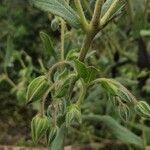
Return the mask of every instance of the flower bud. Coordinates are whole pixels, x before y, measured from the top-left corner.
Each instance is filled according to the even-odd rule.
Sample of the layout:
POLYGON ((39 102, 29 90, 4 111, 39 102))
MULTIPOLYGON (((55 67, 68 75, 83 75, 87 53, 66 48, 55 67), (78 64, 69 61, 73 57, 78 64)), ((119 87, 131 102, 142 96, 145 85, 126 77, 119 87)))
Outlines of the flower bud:
POLYGON ((52 20, 51 24, 51 28, 54 32, 55 31, 59 29, 59 21, 57 17, 56 17, 52 20))
POLYGON ((141 116, 146 118, 150 118, 150 107, 147 102, 143 101, 139 101, 135 107, 136 112, 141 116))
POLYGON ((104 89, 109 93, 115 96, 117 95, 118 91, 118 87, 110 82, 108 81, 110 80, 106 81, 108 80, 105 80, 101 81, 101 84, 104 89))
POLYGON ((128 106, 124 104, 122 104, 122 105, 118 107, 118 111, 120 116, 122 120, 127 121, 128 121, 128 120, 130 117, 130 110, 128 106))
POLYGON ((55 97, 60 98, 65 96, 66 95, 69 88, 69 80, 67 77, 67 79, 60 81, 59 85, 58 85, 56 90, 55 97))
POLYGON ((29 84, 27 91, 27 103, 32 103, 30 102, 36 101, 42 98, 43 94, 45 93, 49 86, 49 84, 47 78, 44 76, 40 76, 36 78, 29 84))
POLYGON ((82 117, 80 108, 75 104, 71 104, 73 105, 69 106, 66 116, 65 121, 66 119, 66 125, 69 126, 73 121, 77 121, 79 123, 83 122, 82 121, 82 117))
POLYGON ((47 117, 45 116, 41 117, 43 116, 38 115, 36 116, 32 119, 31 125, 32 137, 34 143, 37 143, 41 137, 45 134, 49 126, 49 121, 47 117))

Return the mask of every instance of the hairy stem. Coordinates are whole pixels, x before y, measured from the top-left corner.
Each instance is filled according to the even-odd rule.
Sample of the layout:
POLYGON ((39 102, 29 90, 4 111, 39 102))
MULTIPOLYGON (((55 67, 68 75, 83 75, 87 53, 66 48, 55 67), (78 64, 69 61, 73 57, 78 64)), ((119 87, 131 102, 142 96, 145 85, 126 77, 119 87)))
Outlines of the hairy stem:
POLYGON ((83 26, 83 30, 85 30, 87 32, 89 29, 89 25, 84 13, 80 0, 74 0, 75 5, 78 13, 80 17, 82 26, 83 26))
POLYGON ((65 36, 65 25, 66 27, 65 22, 61 17, 60 21, 61 19, 61 61, 65 60, 64 59, 64 48, 65 40, 64 42, 65 36))
POLYGON ((114 1, 108 10, 105 14, 101 19, 100 22, 100 26, 104 26, 107 22, 111 16, 114 10, 115 8, 116 10, 116 7, 118 4, 120 0, 114 0, 114 1))
POLYGON ((89 49, 92 42, 95 36, 99 29, 99 21, 101 13, 101 9, 103 4, 103 0, 97 0, 95 6, 94 13, 92 19, 90 23, 90 29, 88 33, 87 33, 83 44, 80 52, 79 60, 83 62, 89 49))
POLYGON ((43 117, 45 114, 45 105, 46 99, 48 96, 48 95, 53 88, 54 88, 56 84, 52 84, 54 85, 50 86, 43 96, 41 103, 40 115, 43 117))
POLYGON ((85 58, 89 48, 90 48, 90 46, 94 37, 94 34, 90 34, 86 35, 86 36, 84 40, 84 42, 80 51, 79 60, 83 62, 85 58))
POLYGON ((95 31, 96 30, 97 32, 98 27, 101 14, 101 10, 104 0, 97 0, 96 2, 94 11, 93 16, 91 22, 92 30, 95 31))

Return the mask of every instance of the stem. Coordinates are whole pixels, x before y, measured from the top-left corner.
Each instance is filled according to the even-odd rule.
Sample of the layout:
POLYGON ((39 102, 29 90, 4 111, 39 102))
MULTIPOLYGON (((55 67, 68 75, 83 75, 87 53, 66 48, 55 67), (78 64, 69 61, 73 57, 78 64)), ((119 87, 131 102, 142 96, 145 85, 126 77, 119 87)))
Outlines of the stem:
POLYGON ((64 44, 65 42, 64 43, 65 39, 64 41, 65 35, 65 30, 66 24, 65 26, 65 22, 61 17, 60 21, 61 19, 61 61, 65 60, 64 59, 64 44))
POLYGON ((95 30, 97 31, 99 25, 99 21, 101 13, 101 10, 103 3, 104 0, 97 0, 95 6, 94 12, 91 22, 92 30, 96 31, 95 30))
POLYGON ((48 88, 48 89, 45 93, 43 97, 41 102, 41 106, 40 113, 42 117, 45 115, 45 105, 46 99, 50 91, 55 87, 56 83, 54 84, 48 88))
POLYGON ((80 52, 79 60, 83 62, 85 58, 89 48, 90 48, 90 46, 95 36, 99 29, 99 21, 101 13, 101 9, 103 4, 103 0, 97 0, 95 6, 94 13, 92 19, 90 23, 90 29, 86 36, 80 52))
POLYGON ((107 12, 105 14, 100 20, 100 26, 104 26, 107 22, 111 16, 114 10, 118 4, 120 0, 115 0, 111 5, 107 12))
POLYGON ((84 30, 87 32, 89 29, 89 25, 84 13, 80 0, 74 0, 74 3, 76 7, 78 13, 80 17, 80 20, 84 30))
POLYGON ((89 48, 90 48, 90 46, 94 37, 95 36, 91 34, 87 34, 89 35, 86 35, 84 42, 80 51, 79 60, 83 62, 85 58, 89 48))

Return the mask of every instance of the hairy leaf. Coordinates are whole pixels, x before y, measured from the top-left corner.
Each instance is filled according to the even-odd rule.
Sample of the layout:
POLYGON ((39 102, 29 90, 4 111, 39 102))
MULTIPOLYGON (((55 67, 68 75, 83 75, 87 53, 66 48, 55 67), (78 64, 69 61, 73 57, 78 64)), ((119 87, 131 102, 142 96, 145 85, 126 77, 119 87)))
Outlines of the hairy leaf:
MULTIPOLYGON (((120 0, 118 3, 118 4, 116 8, 113 13, 112 13, 110 18, 111 18, 116 15, 120 13, 124 7, 125 1, 124 0, 120 0)), ((106 0, 106 1, 103 6, 102 9, 102 15, 103 17, 108 10, 114 1, 115 0, 106 0)))
POLYGON ((91 66, 90 66, 87 68, 88 72, 88 73, 86 81, 89 82, 93 81, 96 77, 98 73, 98 71, 95 67, 91 66))
POLYGON ((40 36, 43 43, 43 45, 46 51, 48 52, 49 56, 54 55, 52 56, 56 57, 55 51, 50 38, 49 35, 43 32, 40 32, 40 36))
POLYGON ((32 103, 30 102, 36 101, 42 98, 43 94, 45 93, 49 86, 48 80, 47 80, 45 76, 40 76, 36 78, 29 84, 27 91, 27 103, 32 103))
POLYGON ((73 27, 78 28, 80 27, 80 23, 79 18, 75 11, 69 6, 65 0, 32 0, 32 3, 37 7, 44 11, 50 12, 51 13, 55 15, 57 15, 61 17, 65 20, 73 27))
POLYGON ((88 72, 87 68, 84 63, 80 62, 79 60, 75 60, 75 64, 77 72, 80 78, 86 79, 88 74, 88 72))

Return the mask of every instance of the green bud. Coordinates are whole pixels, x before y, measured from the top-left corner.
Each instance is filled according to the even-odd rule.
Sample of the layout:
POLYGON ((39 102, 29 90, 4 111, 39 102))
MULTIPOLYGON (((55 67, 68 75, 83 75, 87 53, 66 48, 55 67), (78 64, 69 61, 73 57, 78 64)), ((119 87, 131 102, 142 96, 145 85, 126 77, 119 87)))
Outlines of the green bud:
POLYGON ((54 32, 55 31, 59 29, 59 21, 57 17, 55 17, 51 22, 51 28, 54 32))
POLYGON ((45 134, 49 126, 49 121, 47 117, 45 116, 41 117, 43 116, 38 115, 36 116, 32 119, 31 125, 32 137, 34 143, 37 143, 41 137, 45 134))
POLYGON ((54 126, 56 127, 49 127, 49 129, 47 131, 47 144, 50 145, 53 141, 55 138, 57 134, 59 129, 58 126, 54 126))
POLYGON ((72 105, 68 107, 68 109, 65 120, 66 121, 66 125, 68 126, 72 124, 71 123, 74 121, 78 121, 76 122, 80 123, 82 122, 82 117, 80 108, 75 104, 72 104, 72 105))
POLYGON ((69 79, 65 79, 65 80, 59 82, 59 84, 56 90, 55 97, 60 98, 65 96, 66 95, 69 88, 69 82, 70 84, 69 79))
POLYGON ((150 118, 150 107, 147 102, 143 101, 139 101, 135 107, 136 112, 141 116, 146 118, 150 118))
POLYGON ((52 119, 53 113, 52 105, 49 105, 47 109, 47 115, 50 119, 51 117, 52 119))
POLYGON ((106 81, 108 80, 104 80, 100 82, 102 83, 101 84, 104 89, 109 93, 112 95, 116 96, 118 92, 118 87, 113 84, 110 82, 108 81, 110 80, 106 81))
POLYGON ((101 79, 100 83, 102 86, 110 95, 119 97, 121 100, 125 102, 131 104, 135 104, 133 103, 137 100, 135 98, 123 85, 116 81, 112 79, 101 78, 100 81, 101 79))
POLYGON ((36 78, 29 84, 27 91, 27 103, 32 103, 30 102, 36 101, 42 98, 43 94, 45 93, 49 86, 49 84, 47 78, 44 76, 40 76, 36 78))
POLYGON ((124 104, 123 104, 119 106, 118 109, 119 114, 121 119, 125 121, 129 121, 128 120, 130 117, 130 110, 128 106, 124 104))

